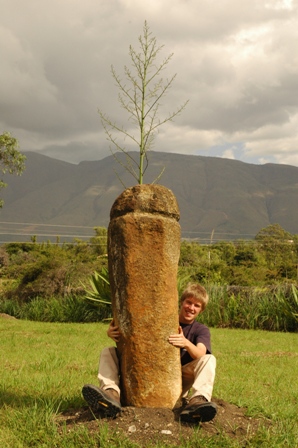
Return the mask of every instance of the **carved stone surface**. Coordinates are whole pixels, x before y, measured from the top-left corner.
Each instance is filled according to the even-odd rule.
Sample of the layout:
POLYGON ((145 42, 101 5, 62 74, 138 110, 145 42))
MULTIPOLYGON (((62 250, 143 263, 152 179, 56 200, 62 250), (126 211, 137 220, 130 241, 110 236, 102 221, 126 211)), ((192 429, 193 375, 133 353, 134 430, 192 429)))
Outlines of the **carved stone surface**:
POLYGON ((121 339, 117 345, 120 356, 122 391, 123 404, 139 407, 158 407, 173 408, 181 393, 181 371, 179 350, 168 343, 168 336, 178 331, 177 271, 180 251, 180 240, 179 209, 175 197, 171 191, 161 185, 138 185, 124 191, 116 200, 111 210, 108 238, 109 269, 112 295, 113 316, 121 331, 121 339))

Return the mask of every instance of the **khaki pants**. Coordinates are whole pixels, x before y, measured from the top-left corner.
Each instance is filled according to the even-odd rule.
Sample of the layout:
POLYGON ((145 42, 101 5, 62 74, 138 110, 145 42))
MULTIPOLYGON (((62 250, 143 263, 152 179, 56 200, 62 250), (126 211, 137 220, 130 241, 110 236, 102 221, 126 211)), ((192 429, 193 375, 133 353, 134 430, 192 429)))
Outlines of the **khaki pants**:
POLYGON ((192 397, 202 395, 209 401, 211 401, 212 394, 214 381, 215 377, 216 363, 216 358, 212 355, 204 355, 204 356, 189 363, 183 366, 182 367, 182 396, 186 397, 189 391, 192 387, 192 397))
MULTIPOLYGON (((211 400, 216 368, 216 358, 212 355, 204 355, 204 356, 189 363, 183 366, 182 367, 182 396, 186 397, 189 390, 192 388, 192 396, 202 395, 209 401, 211 400)), ((120 382, 119 375, 119 363, 115 347, 109 347, 102 350, 99 363, 98 377, 100 386, 103 389, 115 389, 120 395, 120 390, 119 386, 120 382)))
POLYGON ((115 389, 120 395, 120 390, 119 386, 120 382, 119 373, 119 362, 116 351, 116 347, 110 347, 108 348, 104 348, 101 353, 99 363, 98 376, 100 387, 105 390, 106 389, 115 389))

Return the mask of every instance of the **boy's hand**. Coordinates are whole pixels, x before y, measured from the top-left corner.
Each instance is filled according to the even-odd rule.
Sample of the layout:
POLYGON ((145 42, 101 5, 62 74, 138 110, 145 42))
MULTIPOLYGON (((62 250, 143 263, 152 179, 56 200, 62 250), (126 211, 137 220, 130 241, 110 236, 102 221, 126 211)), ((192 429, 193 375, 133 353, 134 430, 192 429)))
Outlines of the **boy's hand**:
POLYGON ((120 334, 119 327, 115 325, 114 318, 111 322, 107 331, 107 335, 116 342, 119 342, 120 336, 120 334))
POLYGON ((170 335, 168 340, 170 344, 171 344, 176 347, 183 348, 186 346, 188 340, 184 337, 183 331, 181 326, 180 327, 179 325, 178 334, 174 334, 170 335))

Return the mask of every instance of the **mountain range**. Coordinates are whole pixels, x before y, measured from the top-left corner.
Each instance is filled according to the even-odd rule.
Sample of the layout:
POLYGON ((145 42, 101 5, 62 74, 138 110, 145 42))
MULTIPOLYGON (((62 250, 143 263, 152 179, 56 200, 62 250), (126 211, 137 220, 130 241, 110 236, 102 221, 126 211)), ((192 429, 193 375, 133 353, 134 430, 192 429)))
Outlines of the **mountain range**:
MULTIPOLYGON (((171 189, 176 197, 180 208, 182 237, 197 239, 202 242, 242 239, 251 239, 264 227, 277 223, 292 234, 298 234, 298 167, 274 164, 256 165, 229 159, 157 152, 151 151, 149 155, 149 163, 144 180, 147 184, 157 179, 163 169, 163 174, 157 182, 171 189)), ((121 164, 111 155, 101 160, 80 162, 75 164, 59 160, 34 152, 26 152, 26 169, 21 176, 3 176, 9 186, 0 192, 5 204, 0 211, 0 231, 2 242, 14 240, 26 241, 32 235, 38 235, 38 239, 51 239, 54 235, 68 238, 94 236, 93 228, 100 226, 108 227, 110 210, 116 198, 124 189, 137 183, 124 167, 127 162, 124 154, 120 154, 121 164)), ((130 152, 129 157, 137 161, 138 153, 130 152)))

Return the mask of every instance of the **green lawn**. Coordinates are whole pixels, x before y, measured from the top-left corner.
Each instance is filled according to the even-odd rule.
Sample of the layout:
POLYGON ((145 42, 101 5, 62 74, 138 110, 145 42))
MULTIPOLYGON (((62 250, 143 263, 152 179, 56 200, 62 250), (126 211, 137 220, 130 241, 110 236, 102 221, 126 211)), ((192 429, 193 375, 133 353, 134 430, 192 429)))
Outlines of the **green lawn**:
MULTIPOLYGON (((81 396, 81 388, 84 383, 97 383, 97 367, 100 350, 111 342, 106 335, 107 325, 101 323, 93 324, 70 324, 44 323, 5 319, 0 319, 0 355, 1 363, 0 386, 0 446, 4 448, 33 447, 110 447, 104 440, 104 434, 96 440, 82 426, 70 434, 58 432, 54 417, 58 413, 71 407, 79 408, 85 405, 81 396)), ((260 331, 217 329, 212 329, 213 352, 217 358, 217 374, 214 392, 214 396, 234 404, 247 407, 250 416, 262 415, 271 419, 272 424, 260 437, 258 444, 249 446, 280 447, 298 448, 298 442, 298 335, 293 333, 272 333, 260 331)), ((119 441, 119 447, 126 446, 123 441, 119 441)), ((215 439, 211 446, 218 446, 215 439)))

